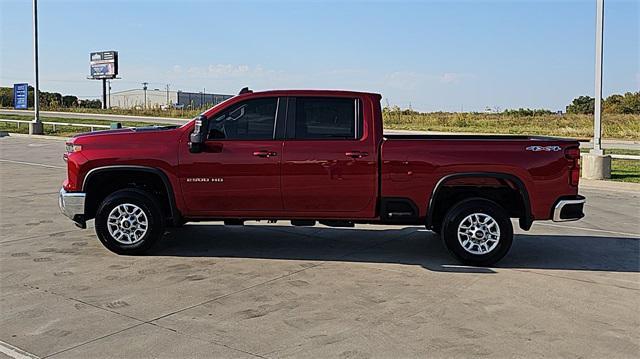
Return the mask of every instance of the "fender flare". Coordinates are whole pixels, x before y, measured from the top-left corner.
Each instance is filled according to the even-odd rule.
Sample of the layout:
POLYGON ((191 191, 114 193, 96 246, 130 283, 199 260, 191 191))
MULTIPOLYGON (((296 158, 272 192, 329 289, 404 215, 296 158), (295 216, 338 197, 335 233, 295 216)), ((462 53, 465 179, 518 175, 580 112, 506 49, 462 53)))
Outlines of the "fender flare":
POLYGON ((435 208, 434 200, 438 195, 443 186, 447 181, 459 178, 471 177, 482 178, 494 178, 508 180, 515 184, 523 201, 524 207, 524 216, 519 219, 520 227, 524 230, 529 230, 533 222, 533 218, 531 212, 531 207, 529 194, 523 181, 515 175, 511 174, 495 172, 464 172, 462 173, 456 173, 443 176, 436 184, 429 200, 426 219, 426 225, 429 229, 433 225, 432 221, 435 208))
POLYGON ((175 197, 175 192, 173 191, 173 187, 166 173, 160 169, 152 167, 136 165, 111 165, 109 166, 103 166, 94 168, 88 171, 83 180, 82 187, 82 191, 86 193, 87 185, 93 176, 100 173, 124 170, 129 171, 135 171, 151 173, 159 176, 165 187, 167 194, 172 221, 176 224, 180 221, 181 215, 177 207, 175 197))

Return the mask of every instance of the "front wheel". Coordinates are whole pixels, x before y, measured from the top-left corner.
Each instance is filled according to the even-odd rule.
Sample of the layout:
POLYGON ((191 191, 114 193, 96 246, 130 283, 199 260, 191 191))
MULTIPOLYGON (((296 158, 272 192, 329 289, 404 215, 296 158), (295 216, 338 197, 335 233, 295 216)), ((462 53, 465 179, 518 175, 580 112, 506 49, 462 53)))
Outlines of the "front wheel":
POLYGON ((100 205, 97 211, 95 219, 95 229, 98 237, 105 247, 118 254, 141 254, 147 250, 164 235, 164 221, 159 203, 153 196, 143 191, 132 189, 123 189, 110 194, 100 205))
POLYGON ((513 236, 513 228, 507 212, 495 202, 479 198, 474 198, 459 202, 451 208, 445 217, 442 226, 442 235, 445 246, 452 254, 463 263, 476 266, 486 266, 494 264, 504 257, 511 247, 513 236))

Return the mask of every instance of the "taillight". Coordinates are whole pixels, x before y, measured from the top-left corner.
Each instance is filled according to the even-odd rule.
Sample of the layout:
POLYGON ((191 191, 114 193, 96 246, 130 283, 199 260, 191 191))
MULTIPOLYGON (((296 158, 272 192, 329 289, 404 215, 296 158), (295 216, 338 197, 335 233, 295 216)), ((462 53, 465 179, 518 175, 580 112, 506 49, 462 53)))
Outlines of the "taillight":
POLYGON ((569 181, 570 185, 574 186, 578 186, 579 182, 580 174, 580 151, 579 147, 570 147, 565 149, 565 156, 569 161, 569 181))
POLYGON ((579 159, 580 157, 580 151, 578 147, 570 147, 565 149, 565 157, 568 159, 573 159, 571 160, 579 159))
POLYGON ((70 143, 71 142, 67 142, 65 145, 65 151, 67 154, 76 152, 80 152, 82 149, 82 145, 70 143))

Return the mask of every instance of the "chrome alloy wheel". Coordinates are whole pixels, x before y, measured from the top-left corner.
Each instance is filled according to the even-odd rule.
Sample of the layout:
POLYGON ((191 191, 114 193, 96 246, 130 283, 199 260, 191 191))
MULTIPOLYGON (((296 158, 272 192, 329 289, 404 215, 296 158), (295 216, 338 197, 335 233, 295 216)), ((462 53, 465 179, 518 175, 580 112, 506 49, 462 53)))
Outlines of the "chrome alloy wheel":
POLYGON ((112 209, 108 217, 107 227, 110 235, 119 243, 127 245, 135 244, 141 240, 147 232, 148 226, 148 221, 147 216, 141 208, 133 204, 127 203, 123 203, 112 209))
POLYGON ((483 255, 488 253, 495 249, 499 242, 500 236, 500 229, 498 224, 494 218, 487 214, 483 213, 473 213, 463 219, 458 227, 458 240, 461 246, 468 252, 475 255, 483 255))

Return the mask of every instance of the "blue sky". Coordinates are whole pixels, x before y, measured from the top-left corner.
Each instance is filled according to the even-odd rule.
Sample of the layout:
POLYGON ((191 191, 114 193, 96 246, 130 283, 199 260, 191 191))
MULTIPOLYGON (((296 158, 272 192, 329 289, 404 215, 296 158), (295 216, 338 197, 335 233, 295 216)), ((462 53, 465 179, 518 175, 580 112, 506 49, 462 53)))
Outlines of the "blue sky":
MULTIPOLYGON (((163 88, 168 82, 173 90, 236 93, 243 85, 256 89, 289 88, 323 88, 364 90, 382 93, 388 103, 428 111, 482 110, 486 107, 513 108, 523 107, 561 109, 578 95, 593 95, 595 16, 595 0, 555 1, 287 1, 80 1, 39 0, 41 89, 83 96, 100 96, 100 82, 87 80, 89 51, 119 50, 121 79, 113 82, 113 91, 140 87, 143 81, 151 82, 150 88, 163 88)), ((604 82, 604 95, 638 90, 640 86, 640 0, 606 0, 604 82)), ((8 86, 15 82, 32 82, 31 1, 0 0, 0 85, 8 86)))

